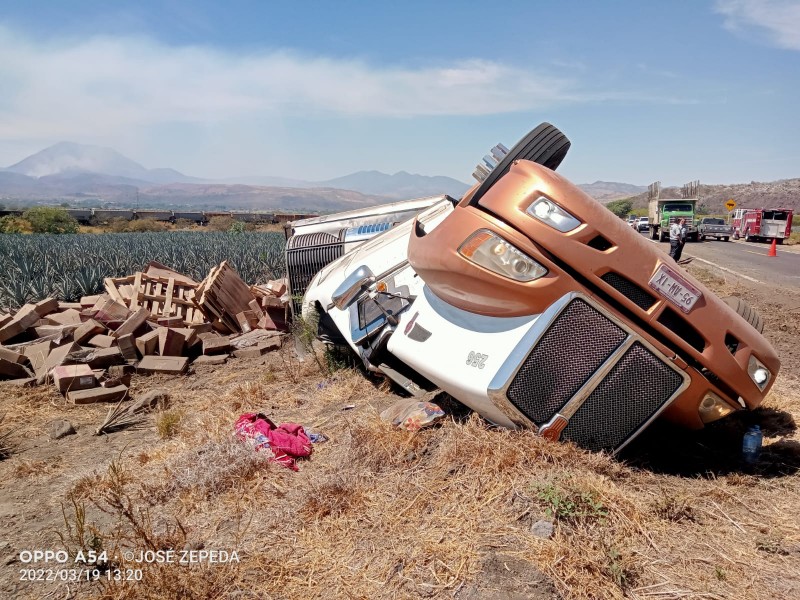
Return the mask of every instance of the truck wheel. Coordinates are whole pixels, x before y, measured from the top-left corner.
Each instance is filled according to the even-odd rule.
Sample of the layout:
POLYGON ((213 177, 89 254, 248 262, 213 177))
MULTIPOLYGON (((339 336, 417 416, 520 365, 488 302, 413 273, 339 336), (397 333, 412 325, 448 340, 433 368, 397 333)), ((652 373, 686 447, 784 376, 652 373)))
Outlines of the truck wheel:
POLYGON ((666 235, 663 231, 660 233, 659 240, 661 242, 667 241, 667 233, 666 235))
POLYGON ((545 122, 536 127, 515 145, 497 166, 490 173, 475 192, 470 202, 472 205, 476 205, 484 194, 503 176, 508 172, 513 162, 520 159, 533 161, 555 171, 563 160, 567 153, 571 144, 568 138, 554 126, 545 122))
POLYGON ((740 239, 740 236, 738 231, 735 231, 733 235, 733 239, 737 241, 740 239))
POLYGON ((650 237, 653 241, 658 239, 658 230, 656 227, 652 226, 650 228, 650 237))
POLYGON ((764 328, 763 319, 760 314, 745 301, 739 297, 732 296, 722 298, 722 300, 759 332, 762 333, 764 328))
POLYGON ((723 237, 722 240, 724 242, 729 242, 729 237, 725 236, 727 237, 723 237))
POLYGON ((705 235, 700 235, 699 238, 700 241, 705 241, 705 235))

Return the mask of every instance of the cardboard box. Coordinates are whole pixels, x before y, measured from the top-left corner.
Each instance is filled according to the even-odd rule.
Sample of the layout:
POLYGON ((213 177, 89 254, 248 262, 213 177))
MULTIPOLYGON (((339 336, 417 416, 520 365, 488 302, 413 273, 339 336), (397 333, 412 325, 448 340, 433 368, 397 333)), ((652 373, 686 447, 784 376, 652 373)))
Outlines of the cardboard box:
POLYGON ((58 390, 62 393, 72 390, 81 390, 93 388, 97 386, 97 380, 90 366, 86 364, 79 364, 77 365, 66 365, 58 366, 53 369, 53 377, 54 383, 58 390))

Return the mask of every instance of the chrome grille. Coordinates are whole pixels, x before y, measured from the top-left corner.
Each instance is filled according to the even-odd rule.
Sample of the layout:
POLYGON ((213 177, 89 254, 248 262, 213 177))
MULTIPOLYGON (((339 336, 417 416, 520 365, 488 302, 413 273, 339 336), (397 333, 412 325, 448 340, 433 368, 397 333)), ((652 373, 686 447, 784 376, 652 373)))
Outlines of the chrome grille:
POLYGON ((313 233, 289 237, 286 247, 286 265, 292 309, 294 314, 300 314, 303 294, 314 275, 329 263, 343 255, 343 244, 339 237, 326 233, 313 233))
POLYGON ((549 420, 583 385, 589 378, 626 339, 626 333, 583 300, 575 298, 556 318, 525 360, 508 388, 507 396, 514 406, 535 423, 541 424, 549 420))
POLYGON ((562 434, 562 439, 568 439, 589 450, 613 450, 619 447, 660 409, 681 386, 683 379, 678 373, 663 362, 640 343, 635 342, 570 419, 562 434))
POLYGON ((641 288, 636 284, 615 272, 609 272, 601 276, 600 278, 644 310, 648 310, 656 302, 655 298, 641 288))

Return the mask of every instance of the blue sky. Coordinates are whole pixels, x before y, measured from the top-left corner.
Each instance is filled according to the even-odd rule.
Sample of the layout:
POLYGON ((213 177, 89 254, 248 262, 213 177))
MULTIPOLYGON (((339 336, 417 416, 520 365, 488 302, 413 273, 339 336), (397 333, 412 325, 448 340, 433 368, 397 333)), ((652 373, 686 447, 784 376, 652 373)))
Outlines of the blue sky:
POLYGON ((556 124, 574 144, 560 171, 577 183, 601 180, 646 184, 657 179, 671 185, 697 179, 710 184, 800 178, 800 0, 481 2, 363 2, 345 1, 111 2, 103 1, 22 2, 0 0, 0 165, 6 166, 61 140, 110 146, 148 167, 172 167, 194 176, 219 178, 243 175, 268 175, 320 180, 368 169, 450 176, 467 182, 478 159, 499 140, 510 146, 542 120, 556 124))

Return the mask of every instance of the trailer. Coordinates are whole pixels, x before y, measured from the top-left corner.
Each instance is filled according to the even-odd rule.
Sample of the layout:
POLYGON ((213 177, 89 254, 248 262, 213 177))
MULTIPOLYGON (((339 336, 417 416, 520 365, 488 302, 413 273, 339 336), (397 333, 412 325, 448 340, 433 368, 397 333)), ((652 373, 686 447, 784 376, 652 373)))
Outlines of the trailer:
POLYGON ((732 221, 734 239, 745 238, 745 241, 767 241, 776 240, 778 244, 782 244, 784 239, 788 238, 791 233, 793 210, 788 208, 741 208, 734 211, 732 221))

